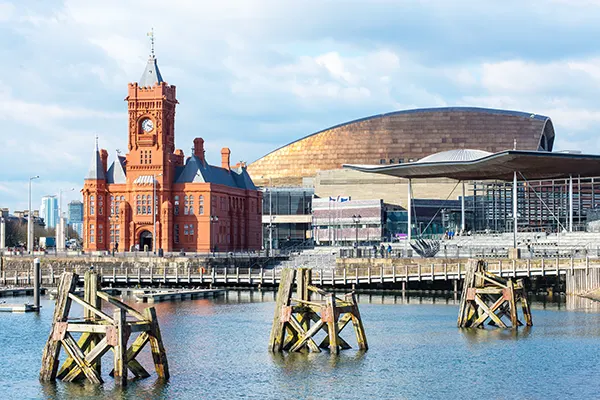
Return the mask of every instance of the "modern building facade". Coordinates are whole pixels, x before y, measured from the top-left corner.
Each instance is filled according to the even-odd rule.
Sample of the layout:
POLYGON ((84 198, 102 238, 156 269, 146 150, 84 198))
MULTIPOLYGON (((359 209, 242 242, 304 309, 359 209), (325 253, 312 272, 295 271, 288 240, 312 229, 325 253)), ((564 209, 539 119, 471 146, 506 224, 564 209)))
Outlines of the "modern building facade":
POLYGON ((386 204, 381 200, 353 200, 345 198, 328 198, 313 199, 313 221, 314 239, 316 245, 338 246, 351 246, 358 242, 361 245, 380 242, 384 236, 386 204))
POLYGON ((40 217, 44 219, 47 228, 55 228, 58 222, 58 201, 56 195, 48 195, 43 197, 40 209, 40 217))
POLYGON ((275 185, 301 185, 303 178, 313 178, 320 171, 341 169, 343 164, 398 164, 412 162, 434 153, 461 148, 482 150, 496 152, 514 148, 516 142, 517 149, 551 151, 554 143, 554 128, 550 118, 535 114, 512 111, 464 107, 408 110, 373 116, 341 124, 307 136, 277 149, 250 164, 247 169, 257 183, 264 185, 269 178, 275 185))
POLYGON ((68 203, 68 224, 81 238, 83 235, 83 202, 75 200, 68 203))
POLYGON ((164 81, 155 58, 152 53, 139 82, 129 84, 126 100, 128 107, 128 152, 124 157, 117 154, 113 163, 108 166, 108 152, 97 147, 82 190, 84 207, 84 249, 91 251, 110 250, 118 246, 119 251, 132 249, 199 252, 249 250, 260 250, 262 242, 262 194, 254 185, 243 164, 230 166, 230 149, 221 149, 221 166, 209 165, 205 158, 204 141, 200 138, 194 139, 193 152, 186 158, 183 151, 175 148, 175 129, 176 87, 164 81))
POLYGON ((263 229, 263 247, 266 249, 280 249, 298 245, 303 243, 312 239, 312 202, 314 194, 314 190, 310 188, 280 188, 268 187, 262 189, 263 193, 262 215, 263 229))

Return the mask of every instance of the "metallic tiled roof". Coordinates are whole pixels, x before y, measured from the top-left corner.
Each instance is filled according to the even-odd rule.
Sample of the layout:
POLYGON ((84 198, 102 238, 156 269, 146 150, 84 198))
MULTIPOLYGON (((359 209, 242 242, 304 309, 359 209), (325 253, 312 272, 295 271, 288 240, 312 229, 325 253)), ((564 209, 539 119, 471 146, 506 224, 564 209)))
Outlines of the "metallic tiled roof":
POLYGON ((151 87, 158 83, 164 82, 158 66, 156 57, 150 56, 147 63, 146 67, 138 83, 140 87, 151 87))
POLYGON ((94 180, 104 180, 105 178, 104 169, 101 158, 99 150, 96 148, 93 155, 88 172, 85 179, 94 180))
POLYGON ((106 180, 108 184, 126 184, 126 174, 124 166, 125 162, 125 157, 117 155, 117 159, 112 163, 107 172, 106 180))
POLYGON ((232 168, 229 172, 227 169, 203 163, 196 155, 191 156, 183 167, 177 167, 176 174, 175 183, 208 183, 219 184, 244 189, 257 189, 252 181, 245 168, 232 168))

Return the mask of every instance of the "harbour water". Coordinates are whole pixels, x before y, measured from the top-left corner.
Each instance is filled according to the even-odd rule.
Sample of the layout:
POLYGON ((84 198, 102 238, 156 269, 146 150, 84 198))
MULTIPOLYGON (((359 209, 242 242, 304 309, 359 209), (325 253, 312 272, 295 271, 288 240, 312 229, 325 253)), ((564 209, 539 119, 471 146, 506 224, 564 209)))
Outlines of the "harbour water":
MULTIPOLYGON (((105 356, 103 373, 106 383, 100 387, 84 384, 39 384, 38 377, 42 349, 49 333, 53 302, 44 298, 41 314, 0 314, 0 399, 72 398, 77 397, 111 399, 366 399, 373 399, 522 398, 532 399, 555 398, 599 398, 600 387, 600 313, 583 303, 576 303, 577 310, 568 310, 564 301, 533 302, 534 325, 531 329, 507 330, 461 330, 455 327, 458 304, 453 298, 407 297, 388 295, 363 295, 359 298, 370 349, 365 354, 353 349, 344 351, 336 358, 328 353, 272 355, 266 349, 274 309, 273 292, 230 291, 222 298, 159 303, 156 307, 171 369, 171 380, 166 384, 157 383, 148 349, 143 351, 141 361, 152 374, 151 378, 130 383, 126 389, 116 388, 108 376, 109 355, 105 356)), ((352 330, 348 328, 343 336, 355 344, 352 330)), ((25 298, 18 298, 10 301, 24 302, 25 298)))

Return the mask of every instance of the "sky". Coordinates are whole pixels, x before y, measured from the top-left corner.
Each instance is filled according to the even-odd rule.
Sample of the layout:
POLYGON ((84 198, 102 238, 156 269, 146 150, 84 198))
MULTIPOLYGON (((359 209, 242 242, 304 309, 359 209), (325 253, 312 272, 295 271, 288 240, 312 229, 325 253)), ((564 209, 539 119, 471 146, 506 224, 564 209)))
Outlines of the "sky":
POLYGON ((306 135, 340 123, 380 113, 420 107, 471 106, 516 110, 551 116, 557 133, 555 149, 600 153, 598 93, 600 88, 600 0, 360 0, 102 0, 26 0, 12 1, 0 0, 0 208, 26 209, 29 177, 39 175, 32 188, 33 208, 38 209, 43 195, 76 188, 63 194, 64 203, 78 198, 94 149, 95 135, 113 158, 116 150, 127 150, 126 84, 139 80, 150 52, 147 32, 154 28, 157 60, 164 80, 177 86, 176 146, 189 155, 194 137, 204 137, 208 162, 219 164, 221 147, 231 147, 233 161, 251 162, 274 149, 306 135))

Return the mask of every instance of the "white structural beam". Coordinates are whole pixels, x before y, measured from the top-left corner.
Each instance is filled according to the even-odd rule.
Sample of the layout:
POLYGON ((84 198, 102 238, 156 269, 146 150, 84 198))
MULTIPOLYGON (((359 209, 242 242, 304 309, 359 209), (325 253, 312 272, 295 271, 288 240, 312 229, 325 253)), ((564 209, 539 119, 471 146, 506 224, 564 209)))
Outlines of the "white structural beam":
POLYGON ((462 187, 461 208, 461 233, 464 233, 466 230, 465 206, 465 183, 466 182, 462 181, 462 187))
POLYGON ((513 247, 517 249, 517 237, 518 217, 517 213, 518 209, 518 202, 517 179, 517 173, 518 172, 514 171, 513 176, 513 230, 513 247))
POLYGON ((5 220, 4 218, 0 216, 0 250, 2 250, 6 248, 6 225, 5 220))
POLYGON ((573 180, 572 175, 569 175, 569 224, 568 226, 569 232, 573 232, 573 180))
POLYGON ((408 179, 407 192, 408 192, 407 201, 407 243, 410 242, 412 234, 412 196, 411 179, 408 179))

